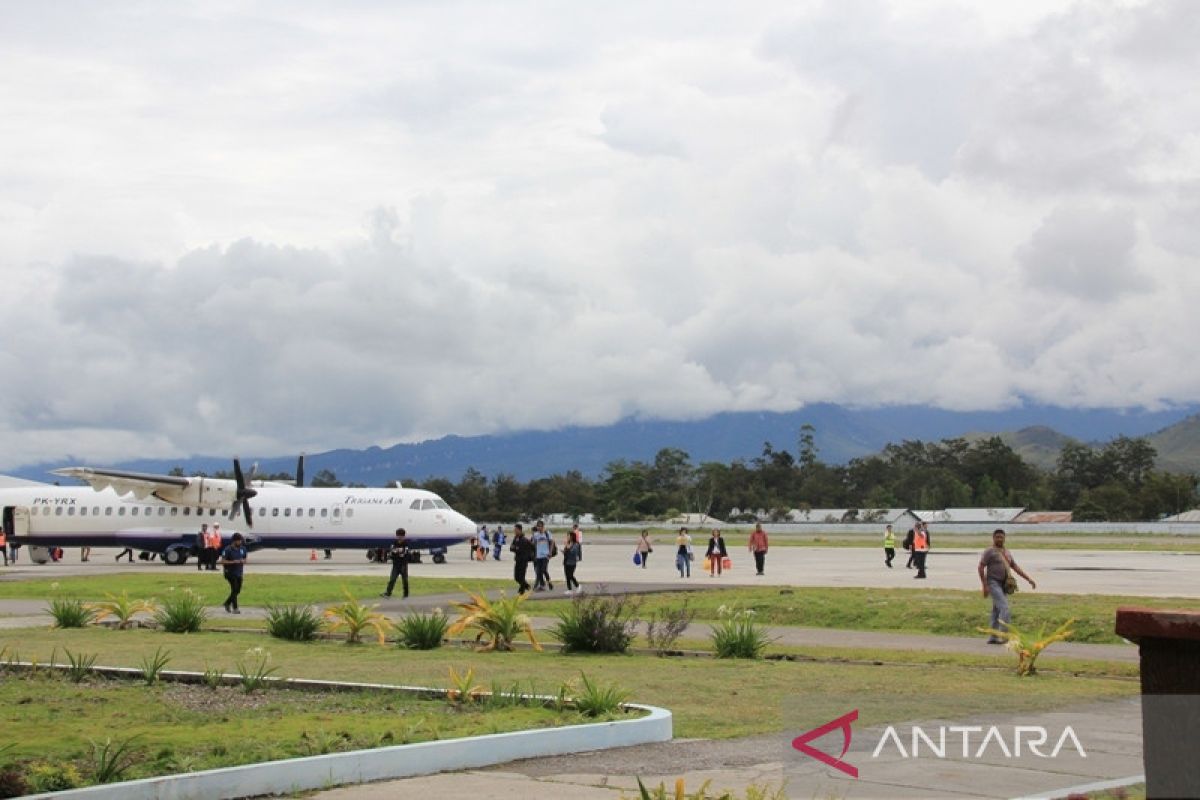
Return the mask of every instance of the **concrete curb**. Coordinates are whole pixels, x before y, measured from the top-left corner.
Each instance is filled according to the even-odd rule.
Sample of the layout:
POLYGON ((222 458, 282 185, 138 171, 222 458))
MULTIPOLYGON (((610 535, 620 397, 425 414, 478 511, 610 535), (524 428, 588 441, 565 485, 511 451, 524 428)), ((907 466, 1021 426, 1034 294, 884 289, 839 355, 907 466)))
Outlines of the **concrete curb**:
MULTIPOLYGON (((286 793, 481 767, 529 758, 560 755, 672 740, 674 719, 668 709, 629 703, 624 707, 648 712, 646 716, 632 719, 470 737, 290 759, 102 785, 39 795, 33 797, 103 800, 210 800, 286 793)), ((444 696, 447 690, 396 685, 285 679, 268 680, 302 689, 336 691, 357 690, 398 691, 430 696, 444 696)), ((205 678, 201 672, 163 672, 163 679, 197 683, 205 678)), ((99 673, 140 676, 141 670, 121 668, 94 668, 99 673)), ((524 696, 532 700, 550 701, 548 696, 524 696)), ((226 683, 238 676, 225 675, 226 683)))

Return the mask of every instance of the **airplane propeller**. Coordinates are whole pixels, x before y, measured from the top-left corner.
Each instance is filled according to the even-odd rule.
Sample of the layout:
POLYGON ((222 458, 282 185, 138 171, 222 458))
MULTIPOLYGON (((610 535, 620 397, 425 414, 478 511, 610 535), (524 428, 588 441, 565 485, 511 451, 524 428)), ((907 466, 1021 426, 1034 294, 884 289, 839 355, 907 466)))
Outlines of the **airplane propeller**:
POLYGON ((257 491, 247 485, 241 468, 239 459, 234 458, 234 471, 237 487, 236 495, 230 510, 230 518, 234 515, 240 502, 245 521, 248 527, 253 527, 251 506, 248 501, 257 495, 257 491))
POLYGON ((299 455, 296 473, 295 486, 299 488, 304 486, 304 455, 303 453, 299 455))

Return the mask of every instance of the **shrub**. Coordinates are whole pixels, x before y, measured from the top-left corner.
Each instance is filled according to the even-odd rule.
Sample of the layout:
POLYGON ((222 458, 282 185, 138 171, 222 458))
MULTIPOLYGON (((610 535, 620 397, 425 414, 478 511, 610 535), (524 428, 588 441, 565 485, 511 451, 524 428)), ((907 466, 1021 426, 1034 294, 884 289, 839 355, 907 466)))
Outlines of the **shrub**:
POLYGON ((726 609, 723 605, 719 610, 721 618, 712 628, 711 637, 716 655, 720 658, 735 658, 758 659, 772 640, 753 619, 753 609, 740 610, 726 609))
POLYGON ((358 602, 356 598, 348 591, 344 591, 345 601, 326 608, 322 617, 332 621, 328 628, 332 632, 346 628, 346 644, 361 644, 361 634, 368 628, 372 628, 376 631, 378 643, 382 646, 386 639, 386 632, 394 626, 384 614, 374 611, 377 605, 367 606, 358 602))
POLYGON ((64 652, 68 661, 67 670, 68 678, 75 683, 80 683, 91 672, 98 657, 98 654, 74 654, 64 647, 64 652))
POLYGON ((77 788, 83 783, 83 779, 76 767, 69 762, 55 763, 40 762, 34 764, 27 769, 25 776, 25 782, 30 792, 39 793, 62 791, 77 788))
POLYGON ((141 758, 141 754, 133 749, 132 743, 142 735, 140 734, 116 741, 107 737, 103 743, 91 742, 92 752, 93 780, 97 783, 109 783, 123 780, 126 772, 141 758))
POLYGON ((118 629, 127 629, 132 626, 135 614, 142 613, 153 615, 159 610, 157 604, 150 600, 131 600, 125 590, 118 596, 106 592, 107 600, 89 604, 95 615, 95 621, 101 621, 111 616, 116 618, 118 623, 118 629))
POLYGON ((674 649, 674 645, 688 627, 696 615, 696 610, 689 608, 689 602, 686 598, 680 608, 662 608, 655 612, 646 624, 646 638, 650 648, 656 651, 660 656, 674 649))
POLYGON ((170 593, 154 615, 156 620, 165 631, 173 633, 191 633, 200 631, 203 624, 207 619, 208 613, 204 605, 204 598, 189 589, 170 593))
POLYGON ((30 790, 24 777, 16 767, 2 767, 0 771, 0 798, 12 798, 25 796, 30 790))
POLYGON ((497 601, 491 602, 482 594, 469 593, 469 601, 455 604, 460 610, 460 616, 447 630, 447 634, 454 635, 468 629, 478 630, 475 640, 481 651, 511 651, 514 639, 521 634, 527 635, 535 651, 542 649, 535 637, 530 619, 526 614, 520 612, 520 606, 526 599, 526 595, 517 595, 510 598, 503 592, 497 601))
POLYGON ((482 688, 474 683, 474 669, 469 667, 464 673, 458 673, 454 667, 450 665, 449 670, 450 685, 446 694, 447 700, 454 704, 461 701, 470 702, 475 702, 479 700, 483 692, 482 688))
POLYGON ((439 648, 443 642, 450 622, 439 608, 428 614, 412 613, 407 615, 396 624, 399 645, 408 649, 427 650, 439 648))
POLYGON ((581 673, 582 684, 573 700, 575 707, 586 716, 595 717, 610 714, 618 711, 629 695, 628 691, 621 689, 614 684, 603 686, 598 683, 593 683, 585 674, 581 673))
POLYGON ((202 679, 203 683, 208 687, 212 689, 218 688, 224 681, 224 675, 222 670, 218 667, 213 667, 206 662, 205 668, 203 672, 202 679))
POLYGON ((267 605, 266 625, 268 633, 273 637, 291 641, 312 641, 321 626, 321 619, 312 606, 308 605, 288 604, 284 605, 267 605))
POLYGON ((163 670, 169 662, 171 656, 170 651, 164 651, 160 646, 152 656, 143 656, 141 660, 143 677, 146 684, 151 685, 155 684, 160 678, 163 670))
POLYGON ((989 628, 979 628, 980 631, 1004 640, 1007 648, 1018 656, 1017 674, 1023 677, 1036 675, 1036 661, 1042 652, 1052 644, 1069 638, 1075 632, 1069 628, 1075 623, 1074 617, 1060 626, 1052 633, 1047 633, 1047 624, 1043 624, 1036 633, 1024 631, 1010 624, 1003 631, 989 628))
POLYGON ((83 628, 93 620, 95 613, 87 604, 77 598, 67 597, 55 597, 50 603, 48 610, 54 620, 54 628, 83 628))
POLYGON ((280 668, 276 666, 268 667, 270 660, 270 653, 260 648, 252 648, 247 650, 245 659, 236 662, 240 683, 246 693, 251 693, 262 688, 266 685, 268 677, 280 668))
POLYGON ((612 595, 576 595, 568 607, 559 613, 559 623, 551 630, 551 634, 562 643, 566 652, 622 653, 627 651, 636 633, 637 621, 634 617, 640 606, 640 600, 625 594, 612 595))

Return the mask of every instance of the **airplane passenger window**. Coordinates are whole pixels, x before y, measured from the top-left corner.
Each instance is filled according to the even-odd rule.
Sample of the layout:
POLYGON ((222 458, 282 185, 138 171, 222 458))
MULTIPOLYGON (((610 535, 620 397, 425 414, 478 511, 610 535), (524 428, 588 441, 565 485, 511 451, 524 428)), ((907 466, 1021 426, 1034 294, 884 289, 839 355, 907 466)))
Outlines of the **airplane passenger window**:
POLYGON ((105 516, 111 516, 113 511, 112 507, 106 507, 105 510, 105 516))
POLYGON ((326 518, 327 516, 328 509, 322 508, 320 511, 320 515, 322 518, 326 518))
POLYGON ((100 513, 100 507, 96 506, 97 507, 93 507, 93 512, 92 510, 93 515, 98 516, 100 513))
POLYGON ((139 507, 134 506, 130 510, 131 517, 132 516, 137 516, 139 512, 139 507))
POLYGON ((170 513, 173 517, 178 515, 179 511, 178 507, 177 507, 172 506, 170 510, 170 513))
POLYGON ((55 515, 57 516, 61 516, 63 512, 63 507, 59 506, 55 508, 55 515))
POLYGON ((301 508, 297 508, 296 511, 296 516, 298 517, 302 517, 304 516, 303 509, 301 508))
POLYGON ((348 518, 353 516, 354 514, 354 508, 350 508, 346 510, 346 517, 348 518))
POLYGON ((126 513, 126 508, 123 506, 118 509, 118 515, 123 517, 126 513))
POLYGON ((410 505, 410 509, 415 510, 419 510, 421 507, 421 501, 419 498, 413 500, 410 505))
POLYGON ((190 514, 190 507, 184 507, 183 510, 183 515, 185 516, 189 516, 190 514))
POLYGON ((158 515, 163 517, 166 513, 166 507, 160 507, 158 511, 158 515))
POLYGON ((308 508, 308 516, 313 518, 316 514, 316 510, 314 508, 310 508, 309 510, 308 508))
POLYGON ((333 511, 333 517, 338 518, 336 517, 340 517, 340 509, 338 508, 334 508, 333 511))
POLYGON ((43 509, 43 515, 48 515, 52 512, 51 511, 49 506, 44 506, 43 509))
POLYGON ((88 507, 84 506, 80 508, 80 515, 83 516, 87 515, 87 508, 88 507))
POLYGON ((68 516, 74 516, 76 508, 72 506, 68 508, 68 516))
POLYGON ((277 508, 272 508, 271 511, 271 516, 273 517, 277 517, 279 513, 279 509, 277 508))
POLYGON ((292 509, 290 507, 284 509, 284 516, 286 517, 290 517, 292 509))

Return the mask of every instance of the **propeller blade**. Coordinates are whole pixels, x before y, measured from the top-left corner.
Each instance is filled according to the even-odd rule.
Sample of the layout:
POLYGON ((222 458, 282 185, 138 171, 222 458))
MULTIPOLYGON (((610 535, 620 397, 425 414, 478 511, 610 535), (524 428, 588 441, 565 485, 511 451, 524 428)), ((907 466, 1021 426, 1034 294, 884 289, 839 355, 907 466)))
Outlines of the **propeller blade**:
POLYGON ((295 483, 296 487, 304 487, 304 455, 302 452, 298 459, 296 474, 296 479, 295 483))
POLYGON ((253 517, 251 508, 247 499, 243 499, 242 504, 243 512, 247 527, 252 528, 253 526, 253 517))

